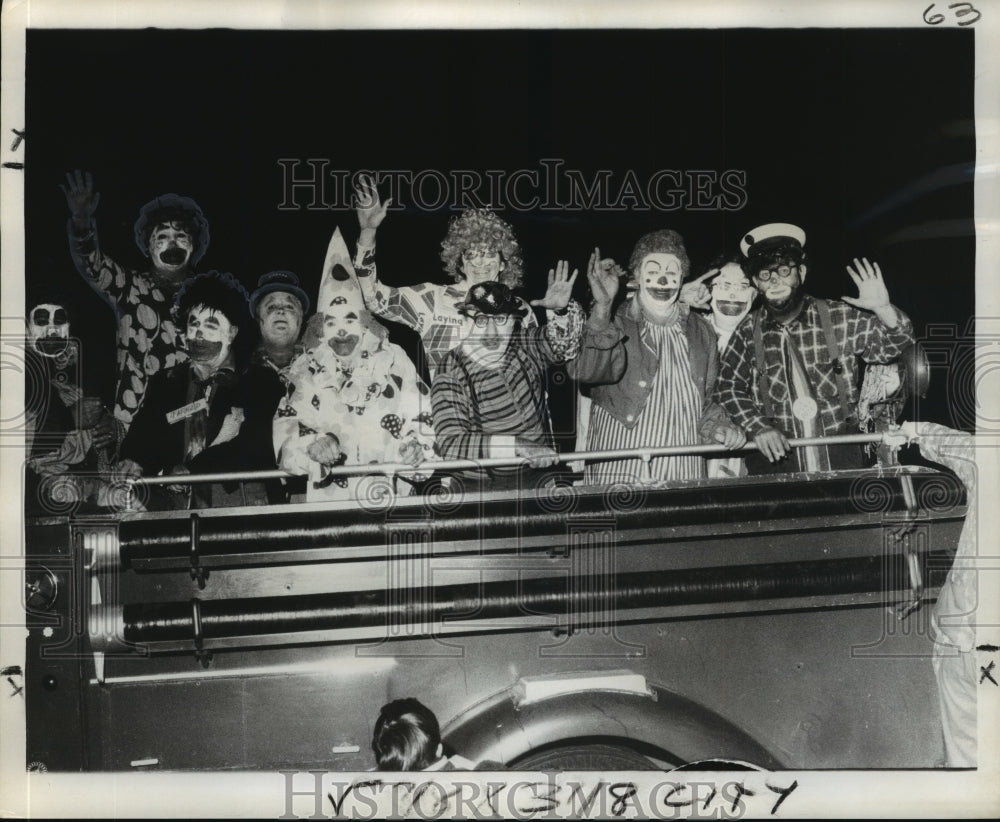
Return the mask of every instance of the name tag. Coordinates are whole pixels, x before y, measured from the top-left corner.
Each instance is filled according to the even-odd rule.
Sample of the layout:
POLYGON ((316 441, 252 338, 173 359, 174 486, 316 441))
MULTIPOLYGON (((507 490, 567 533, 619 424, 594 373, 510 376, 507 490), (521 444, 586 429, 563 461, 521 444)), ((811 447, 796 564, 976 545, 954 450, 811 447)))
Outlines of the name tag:
POLYGON ((208 402, 206 398, 201 399, 166 413, 166 418, 169 424, 182 420, 194 415, 200 411, 208 409, 208 402))

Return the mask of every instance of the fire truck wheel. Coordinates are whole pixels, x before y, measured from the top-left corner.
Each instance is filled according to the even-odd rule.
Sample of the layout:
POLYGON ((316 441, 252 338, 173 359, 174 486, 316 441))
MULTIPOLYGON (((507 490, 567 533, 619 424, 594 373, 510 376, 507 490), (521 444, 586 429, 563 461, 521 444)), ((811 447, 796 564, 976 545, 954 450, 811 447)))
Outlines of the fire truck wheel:
POLYGON ((529 752, 507 767, 518 770, 659 770, 663 767, 651 759, 623 745, 568 742, 544 749, 529 752))

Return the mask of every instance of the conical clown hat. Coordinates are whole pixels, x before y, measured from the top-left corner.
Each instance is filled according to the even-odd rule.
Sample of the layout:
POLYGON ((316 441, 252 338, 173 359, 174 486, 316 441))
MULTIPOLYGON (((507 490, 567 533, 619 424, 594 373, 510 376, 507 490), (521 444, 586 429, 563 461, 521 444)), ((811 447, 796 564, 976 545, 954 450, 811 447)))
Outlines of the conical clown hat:
POLYGON ((359 310, 364 309, 365 305, 361 289, 346 243, 338 226, 334 231, 328 246, 319 288, 319 295, 317 305, 317 313, 322 313, 338 298, 342 298, 359 310))

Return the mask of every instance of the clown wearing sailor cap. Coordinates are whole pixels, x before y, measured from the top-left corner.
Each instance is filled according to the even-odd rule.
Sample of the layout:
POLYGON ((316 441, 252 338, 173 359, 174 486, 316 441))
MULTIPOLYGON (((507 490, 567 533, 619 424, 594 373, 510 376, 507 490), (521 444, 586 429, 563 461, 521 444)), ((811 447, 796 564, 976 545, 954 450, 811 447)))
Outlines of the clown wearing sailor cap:
POLYGON ((858 290, 858 296, 826 301, 809 295, 803 288, 808 269, 805 231, 790 223, 772 223, 756 228, 744 235, 740 244, 746 270, 761 296, 761 306, 750 312, 733 333, 723 354, 715 396, 732 419, 753 439, 760 452, 746 458, 750 474, 783 471, 813 471, 864 467, 865 461, 860 447, 845 445, 800 448, 793 453, 787 440, 839 435, 858 432, 857 357, 869 363, 885 363, 898 357, 914 340, 912 324, 904 313, 891 304, 879 264, 856 258, 846 270, 858 290))

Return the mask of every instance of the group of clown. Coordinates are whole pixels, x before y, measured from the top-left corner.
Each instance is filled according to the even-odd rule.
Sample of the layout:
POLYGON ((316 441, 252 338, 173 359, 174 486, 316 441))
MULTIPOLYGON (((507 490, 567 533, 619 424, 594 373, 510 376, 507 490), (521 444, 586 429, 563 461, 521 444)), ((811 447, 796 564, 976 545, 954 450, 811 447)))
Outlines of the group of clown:
POLYGON ((376 263, 376 234, 392 202, 381 199, 374 178, 360 176, 355 191, 359 233, 353 256, 338 228, 330 240, 317 295, 307 294, 295 272, 279 270, 260 275, 252 292, 231 272, 194 270, 209 247, 209 223, 194 199, 165 193, 142 207, 133 234, 148 266, 121 266, 98 243, 96 213, 99 197, 89 172, 66 174, 69 244, 74 265, 96 292, 113 306, 118 323, 118 377, 113 404, 83 394, 75 374, 79 347, 71 332, 72 307, 54 293, 28 301, 26 347, 34 378, 28 388, 28 467, 36 482, 57 478, 81 498, 104 506, 109 489, 142 477, 176 477, 147 494, 142 504, 159 508, 349 499, 372 493, 410 494, 434 477, 469 488, 491 490, 548 484, 563 461, 552 433, 547 394, 549 368, 561 367, 579 385, 577 452, 713 444, 721 451, 752 447, 754 457, 681 455, 642 460, 588 459, 577 482, 664 482, 780 470, 819 470, 861 464, 860 448, 791 448, 790 439, 860 431, 857 361, 889 363, 914 341, 911 321, 891 303, 879 267, 863 258, 846 267, 859 295, 826 301, 806 294, 805 232, 791 223, 768 223, 740 237, 740 252, 723 258, 695 279, 681 235, 667 228, 641 236, 625 268, 593 251, 586 265, 587 310, 573 297, 578 272, 562 259, 549 271, 544 296, 529 302, 517 293, 525 286, 525 260, 511 225, 489 208, 469 208, 451 219, 439 255, 450 282, 394 287, 381 278, 376 263), (418 332, 425 357, 417 364, 390 337, 380 318, 403 323, 418 332), (193 475, 226 473, 225 481, 197 483, 193 475), (271 469, 259 482, 236 477, 271 469))

